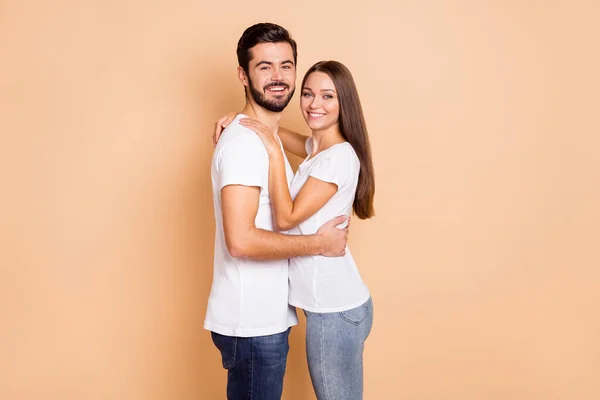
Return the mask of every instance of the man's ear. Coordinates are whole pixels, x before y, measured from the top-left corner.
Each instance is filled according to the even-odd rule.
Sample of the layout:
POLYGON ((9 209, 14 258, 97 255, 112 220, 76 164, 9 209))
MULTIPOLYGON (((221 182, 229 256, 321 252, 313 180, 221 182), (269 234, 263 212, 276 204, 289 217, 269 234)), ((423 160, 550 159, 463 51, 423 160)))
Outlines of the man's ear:
POLYGON ((238 66, 237 69, 238 74, 238 78, 242 84, 246 87, 248 87, 249 86, 248 79, 247 75, 244 70, 241 66, 238 66))

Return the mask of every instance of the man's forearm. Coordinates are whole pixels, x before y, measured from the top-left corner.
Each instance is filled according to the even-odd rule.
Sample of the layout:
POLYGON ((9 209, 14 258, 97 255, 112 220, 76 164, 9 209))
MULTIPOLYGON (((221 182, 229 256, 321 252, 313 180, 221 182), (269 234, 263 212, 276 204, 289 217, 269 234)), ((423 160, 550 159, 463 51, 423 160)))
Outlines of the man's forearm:
POLYGON ((300 256, 319 255, 323 252, 322 240, 316 235, 288 235, 257 228, 253 228, 248 232, 244 241, 232 252, 232 256, 237 257, 261 260, 272 260, 283 259, 300 256))

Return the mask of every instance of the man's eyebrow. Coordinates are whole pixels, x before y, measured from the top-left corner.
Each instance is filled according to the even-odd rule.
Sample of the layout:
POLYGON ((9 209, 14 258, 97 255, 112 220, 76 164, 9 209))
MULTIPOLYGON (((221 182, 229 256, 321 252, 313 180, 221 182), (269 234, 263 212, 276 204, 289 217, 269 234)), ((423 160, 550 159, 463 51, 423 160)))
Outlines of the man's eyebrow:
MULTIPOLYGON (((268 65, 273 65, 273 62, 267 61, 261 61, 257 63, 256 66, 257 67, 263 64, 268 65)), ((280 63, 282 64, 294 64, 292 60, 286 60, 282 62, 280 63)))
POLYGON ((261 61, 256 64, 257 67, 263 64, 270 65, 274 64, 273 63, 268 61, 261 61))

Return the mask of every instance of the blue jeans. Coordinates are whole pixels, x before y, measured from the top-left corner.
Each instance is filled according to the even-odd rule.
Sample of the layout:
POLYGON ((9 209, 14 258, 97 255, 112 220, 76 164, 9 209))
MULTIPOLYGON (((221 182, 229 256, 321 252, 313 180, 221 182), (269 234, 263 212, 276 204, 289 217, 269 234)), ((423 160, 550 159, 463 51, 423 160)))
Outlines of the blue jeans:
POLYGON ((212 340, 221 353, 223 367, 228 371, 227 388, 227 400, 280 400, 283 387, 283 381, 289 347, 288 338, 291 327, 286 330, 281 333, 271 335, 254 337, 231 337, 212 332, 212 340))
POLYGON ((305 311, 307 324, 306 341, 308 364, 311 378, 316 395, 319 400, 363 400, 363 355, 364 343, 370 332, 373 322, 373 310, 372 299, 356 308, 341 312, 323 313, 314 313, 305 311))

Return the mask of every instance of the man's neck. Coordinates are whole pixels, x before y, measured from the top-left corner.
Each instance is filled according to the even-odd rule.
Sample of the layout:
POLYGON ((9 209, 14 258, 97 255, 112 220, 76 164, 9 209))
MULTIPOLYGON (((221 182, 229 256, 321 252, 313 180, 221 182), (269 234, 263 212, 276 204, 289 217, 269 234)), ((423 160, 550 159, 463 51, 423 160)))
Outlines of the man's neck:
POLYGON ((281 118, 281 112, 273 112, 269 111, 253 102, 247 101, 245 106, 241 113, 264 124, 275 132, 278 130, 280 118, 281 118))

